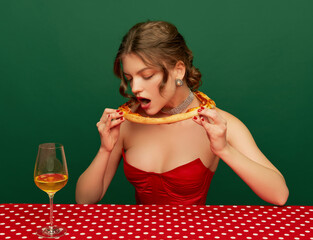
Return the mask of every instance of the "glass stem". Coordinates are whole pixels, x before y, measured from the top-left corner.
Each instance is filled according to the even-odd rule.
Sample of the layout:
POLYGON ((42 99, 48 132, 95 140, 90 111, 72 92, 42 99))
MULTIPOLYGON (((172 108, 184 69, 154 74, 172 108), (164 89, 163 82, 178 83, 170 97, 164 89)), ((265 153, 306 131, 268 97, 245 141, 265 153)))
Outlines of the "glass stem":
POLYGON ((49 194, 50 204, 50 225, 49 227, 50 233, 53 233, 53 200, 54 194, 49 194))

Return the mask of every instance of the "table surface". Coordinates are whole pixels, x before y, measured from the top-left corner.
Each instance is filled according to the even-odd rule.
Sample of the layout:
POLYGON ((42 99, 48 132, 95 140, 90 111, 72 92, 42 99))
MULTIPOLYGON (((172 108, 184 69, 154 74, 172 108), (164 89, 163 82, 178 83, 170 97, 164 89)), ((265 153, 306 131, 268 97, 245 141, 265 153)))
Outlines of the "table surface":
MULTIPOLYGON (((54 209, 54 221, 56 225, 65 227, 67 231, 66 235, 58 238, 62 240, 73 239, 194 239, 294 239, 304 240, 308 239, 313 240, 313 206, 287 206, 283 207, 269 206, 226 206, 220 205, 216 206, 210 205, 206 206, 142 205, 90 205, 68 204, 55 204, 54 209)), ((42 239, 35 234, 37 228, 46 226, 49 222, 49 204, 0 204, 0 239, 42 239)))

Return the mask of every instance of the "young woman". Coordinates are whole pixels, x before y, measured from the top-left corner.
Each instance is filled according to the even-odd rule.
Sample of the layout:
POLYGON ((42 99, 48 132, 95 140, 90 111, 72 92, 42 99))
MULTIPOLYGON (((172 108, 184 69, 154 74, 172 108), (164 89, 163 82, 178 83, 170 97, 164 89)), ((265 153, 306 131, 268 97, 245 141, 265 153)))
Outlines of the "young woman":
MULTIPOLYGON (((77 181, 76 198, 77 203, 96 203, 103 198, 122 158, 126 177, 135 186, 137 204, 205 204, 210 182, 221 158, 259 197, 268 202, 277 205, 285 205, 289 194, 284 178, 277 168, 262 154, 246 126, 238 119, 232 115, 218 108, 211 108, 199 109, 198 115, 190 119, 169 124, 153 125, 148 125, 127 121, 123 116, 123 112, 116 109, 106 108, 100 120, 97 125, 101 140, 101 144, 98 153, 90 165, 77 181)), ((152 118, 161 118, 184 112, 191 108, 198 107, 200 103, 198 98, 193 95, 200 85, 201 79, 201 73, 193 65, 193 57, 182 36, 172 24, 160 21, 150 21, 137 24, 124 36, 114 63, 114 72, 121 80, 120 91, 123 96, 134 98, 137 103, 133 106, 132 111, 144 116, 152 118), (126 93, 129 85, 132 95, 126 93)))

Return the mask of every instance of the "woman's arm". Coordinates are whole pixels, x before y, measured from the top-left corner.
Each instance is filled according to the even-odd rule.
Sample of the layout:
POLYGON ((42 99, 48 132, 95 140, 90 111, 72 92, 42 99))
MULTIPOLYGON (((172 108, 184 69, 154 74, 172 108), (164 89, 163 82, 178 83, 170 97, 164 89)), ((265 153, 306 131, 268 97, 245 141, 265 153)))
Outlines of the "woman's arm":
POLYGON ((100 148, 96 156, 92 162, 89 166, 79 178, 77 182, 76 189, 76 202, 79 204, 93 204, 99 202, 103 197, 112 179, 115 174, 119 164, 121 157, 122 153, 118 149, 122 150, 122 146, 118 146, 120 145, 119 143, 111 153, 104 150, 100 148))
POLYGON ((210 139, 212 151, 224 161, 229 166, 233 169, 236 173, 259 197, 268 202, 277 205, 284 205, 288 199, 289 191, 283 176, 278 170, 264 155, 257 146, 251 134, 245 125, 238 119, 230 114, 218 109, 200 111, 200 119, 196 120, 195 121, 202 125, 206 130, 210 139))
POLYGON ((82 203, 91 204, 98 202, 102 199, 112 179, 115 174, 122 155, 123 141, 120 132, 121 123, 124 121, 121 114, 115 110, 111 109, 106 109, 101 119, 97 124, 98 130, 100 135, 101 143, 100 149, 90 165, 79 178, 76 187, 76 202, 82 204, 82 203))

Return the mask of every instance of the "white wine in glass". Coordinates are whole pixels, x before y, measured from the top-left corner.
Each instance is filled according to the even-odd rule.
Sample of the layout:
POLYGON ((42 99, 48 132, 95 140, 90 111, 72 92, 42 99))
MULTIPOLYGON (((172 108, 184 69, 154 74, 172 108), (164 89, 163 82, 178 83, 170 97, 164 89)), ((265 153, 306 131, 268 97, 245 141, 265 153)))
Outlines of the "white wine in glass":
POLYGON ((56 238, 62 236, 66 233, 66 228, 53 225, 53 200, 54 194, 65 186, 68 180, 68 172, 64 149, 63 144, 53 143, 46 143, 38 145, 39 147, 35 166, 34 175, 34 179, 35 183, 40 189, 44 191, 49 195, 50 201, 50 222, 49 226, 37 230, 37 236, 48 238, 56 238))

